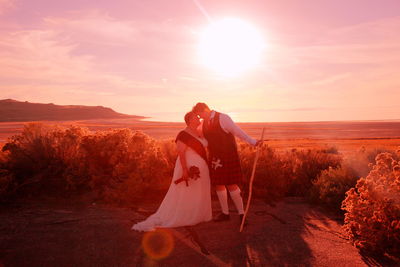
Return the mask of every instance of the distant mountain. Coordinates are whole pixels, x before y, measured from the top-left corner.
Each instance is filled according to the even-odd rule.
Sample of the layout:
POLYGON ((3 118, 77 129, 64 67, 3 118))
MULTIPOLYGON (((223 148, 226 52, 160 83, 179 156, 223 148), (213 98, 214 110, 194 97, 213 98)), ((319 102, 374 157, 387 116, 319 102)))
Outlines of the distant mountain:
POLYGON ((146 118, 141 116, 121 114, 116 112, 110 108, 99 106, 66 105, 56 105, 52 103, 47 104, 24 102, 18 101, 11 99, 0 100, 0 122, 21 121, 29 121, 52 120, 76 120, 99 119, 119 119, 124 118, 141 119, 146 118))

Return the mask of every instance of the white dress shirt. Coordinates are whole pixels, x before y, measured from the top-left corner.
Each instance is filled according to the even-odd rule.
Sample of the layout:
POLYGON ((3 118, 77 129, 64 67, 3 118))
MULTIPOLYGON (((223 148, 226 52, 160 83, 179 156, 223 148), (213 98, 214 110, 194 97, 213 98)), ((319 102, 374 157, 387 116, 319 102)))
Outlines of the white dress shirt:
MULTIPOLYGON (((223 130, 227 133, 230 133, 251 145, 255 146, 257 141, 251 137, 247 135, 244 131, 235 124, 229 115, 222 113, 220 113, 220 125, 222 129, 223 130)), ((210 121, 212 121, 216 113, 213 109, 210 115, 210 121)))

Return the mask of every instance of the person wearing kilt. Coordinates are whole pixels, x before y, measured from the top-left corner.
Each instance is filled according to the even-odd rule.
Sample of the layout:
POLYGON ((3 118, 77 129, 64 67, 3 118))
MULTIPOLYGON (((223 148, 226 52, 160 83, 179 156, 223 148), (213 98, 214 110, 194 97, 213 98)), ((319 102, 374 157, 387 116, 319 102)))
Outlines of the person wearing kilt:
POLYGON ((222 212, 213 221, 225 221, 230 219, 228 204, 227 188, 231 197, 240 216, 240 222, 244 213, 243 202, 240 189, 238 185, 242 182, 243 177, 235 137, 237 137, 246 142, 254 146, 259 144, 263 141, 258 141, 250 137, 233 122, 229 115, 212 110, 204 103, 197 103, 191 110, 203 120, 202 129, 204 136, 208 142, 210 178, 211 182, 215 187, 216 191, 221 207, 222 212))

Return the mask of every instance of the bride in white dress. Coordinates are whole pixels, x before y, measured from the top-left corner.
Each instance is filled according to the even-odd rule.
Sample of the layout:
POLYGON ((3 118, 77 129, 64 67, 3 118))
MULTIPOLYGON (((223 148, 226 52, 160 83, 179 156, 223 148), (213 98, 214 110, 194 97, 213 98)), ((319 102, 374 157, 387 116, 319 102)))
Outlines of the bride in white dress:
POLYGON ((209 171, 205 149, 207 142, 200 132, 197 130, 200 124, 199 118, 194 113, 190 112, 185 115, 185 120, 187 127, 179 133, 176 139, 178 154, 170 187, 158 210, 144 221, 134 224, 131 229, 139 231, 152 231, 156 228, 168 228, 194 225, 203 222, 210 221, 212 217, 209 171), (189 171, 191 166, 196 166, 200 171, 199 179, 189 179, 189 171), (183 177, 184 181, 177 184, 174 182, 183 177))

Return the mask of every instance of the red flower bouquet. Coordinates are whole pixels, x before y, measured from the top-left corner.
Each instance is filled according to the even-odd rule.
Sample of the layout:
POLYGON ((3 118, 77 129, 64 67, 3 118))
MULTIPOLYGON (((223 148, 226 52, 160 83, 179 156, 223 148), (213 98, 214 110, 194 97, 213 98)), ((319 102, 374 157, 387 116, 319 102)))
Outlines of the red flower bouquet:
POLYGON ((178 179, 173 183, 178 184, 184 181, 186 182, 186 186, 188 186, 188 179, 189 179, 196 180, 199 178, 200 178, 200 171, 198 167, 196 166, 191 166, 189 169, 189 176, 187 180, 183 177, 179 179, 178 179))

